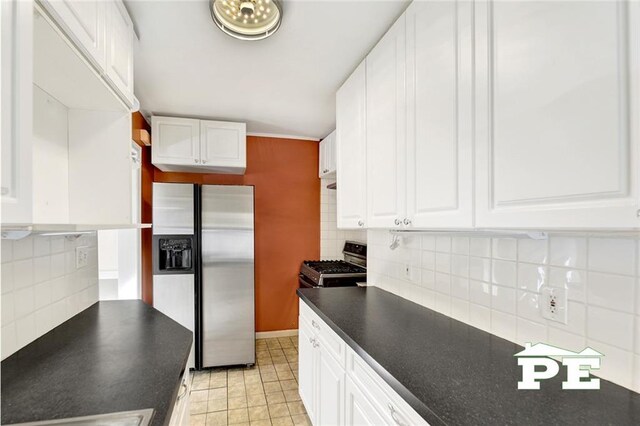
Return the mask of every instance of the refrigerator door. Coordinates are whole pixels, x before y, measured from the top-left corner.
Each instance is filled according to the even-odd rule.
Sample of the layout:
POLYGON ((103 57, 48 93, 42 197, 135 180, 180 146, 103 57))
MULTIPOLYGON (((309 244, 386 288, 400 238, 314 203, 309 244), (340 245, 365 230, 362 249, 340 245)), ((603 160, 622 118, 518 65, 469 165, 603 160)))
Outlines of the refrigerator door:
POLYGON ((167 234, 194 235, 194 184, 153 183, 153 235, 160 235, 167 234))
POLYGON ((202 349, 202 367, 207 367, 255 363, 254 283, 254 211, 253 186, 225 186, 203 185, 201 189, 201 219, 202 277, 201 281, 202 349))

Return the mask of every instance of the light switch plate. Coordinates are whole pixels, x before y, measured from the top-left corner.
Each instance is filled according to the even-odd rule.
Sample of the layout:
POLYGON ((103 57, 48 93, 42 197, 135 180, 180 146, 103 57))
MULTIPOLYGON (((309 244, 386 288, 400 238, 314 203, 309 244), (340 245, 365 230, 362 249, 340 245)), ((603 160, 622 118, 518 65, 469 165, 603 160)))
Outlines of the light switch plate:
POLYGON ((82 247, 77 247, 76 250, 76 269, 79 269, 87 266, 88 264, 88 258, 89 254, 88 251, 88 247, 84 246, 82 247))

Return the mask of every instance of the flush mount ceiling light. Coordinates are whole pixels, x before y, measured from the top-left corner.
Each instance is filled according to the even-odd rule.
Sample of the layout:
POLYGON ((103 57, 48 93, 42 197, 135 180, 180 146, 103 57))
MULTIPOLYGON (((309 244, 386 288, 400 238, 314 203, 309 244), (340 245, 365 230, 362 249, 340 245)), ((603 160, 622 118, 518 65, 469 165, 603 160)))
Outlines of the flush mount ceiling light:
POLYGON ((276 0, 210 0, 210 6, 212 18, 218 27, 227 34, 235 38, 243 40, 260 40, 268 37, 277 31, 280 26, 282 18, 282 9, 280 3, 276 0))

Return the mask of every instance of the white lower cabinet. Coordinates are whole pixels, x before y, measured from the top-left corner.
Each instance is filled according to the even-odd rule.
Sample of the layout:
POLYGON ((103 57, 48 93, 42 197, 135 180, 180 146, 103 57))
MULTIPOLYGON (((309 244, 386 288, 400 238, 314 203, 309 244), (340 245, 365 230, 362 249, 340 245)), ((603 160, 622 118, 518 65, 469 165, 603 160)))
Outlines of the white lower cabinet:
POLYGON ((191 381, 191 374, 187 369, 183 374, 183 375, 177 397, 169 423, 169 426, 182 426, 189 425, 190 415, 190 403, 191 381))
POLYGON ((311 421, 315 425, 427 425, 423 418, 418 414, 379 376, 323 321, 304 302, 300 301, 299 336, 299 392, 311 421))

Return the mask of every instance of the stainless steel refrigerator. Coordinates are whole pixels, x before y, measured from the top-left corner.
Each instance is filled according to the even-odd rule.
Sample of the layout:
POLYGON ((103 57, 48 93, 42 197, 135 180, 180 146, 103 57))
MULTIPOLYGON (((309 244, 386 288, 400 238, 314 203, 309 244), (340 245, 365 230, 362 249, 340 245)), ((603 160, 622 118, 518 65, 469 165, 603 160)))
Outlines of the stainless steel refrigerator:
POLYGON ((153 183, 153 199, 154 306, 180 322, 186 318, 193 317, 195 368, 202 368, 255 363, 254 266, 254 199, 252 186, 153 183), (193 296, 178 294, 189 292, 189 285, 184 285, 185 277, 191 277, 193 296))

